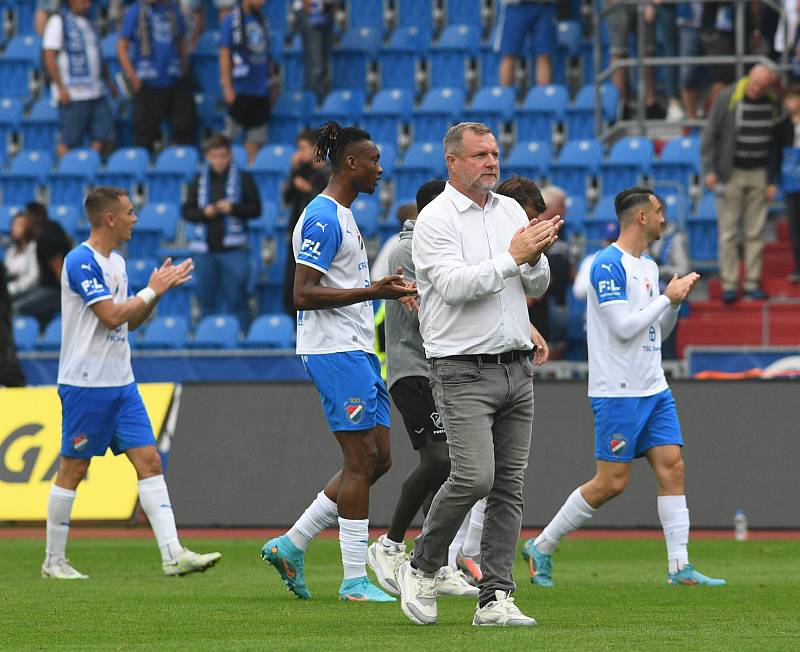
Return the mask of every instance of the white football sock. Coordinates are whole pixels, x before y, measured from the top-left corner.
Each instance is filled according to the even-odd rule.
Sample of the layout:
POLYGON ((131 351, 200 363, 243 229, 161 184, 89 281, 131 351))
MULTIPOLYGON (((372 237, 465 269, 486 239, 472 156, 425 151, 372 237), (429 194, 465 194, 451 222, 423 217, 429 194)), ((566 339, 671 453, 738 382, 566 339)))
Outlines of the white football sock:
POLYGON ((163 474, 146 478, 138 482, 138 490, 140 503, 147 516, 160 549, 163 563, 174 560, 182 551, 177 532, 174 515, 170 500, 166 483, 163 474))
POLYGON ((306 551, 311 541, 323 530, 336 524, 337 514, 337 505, 321 491, 309 506, 286 534, 293 544, 302 551, 306 551))
POLYGON ((688 563, 688 544, 690 524, 689 513, 685 495, 679 496, 658 496, 657 501, 658 514, 663 530, 667 548, 669 573, 676 573, 688 563))
POLYGON ((347 519, 339 517, 339 535, 344 573, 344 580, 366 576, 366 566, 368 542, 368 533, 369 519, 347 519))
POLYGON ((464 542, 466 537, 470 522, 471 512, 468 512, 462 524, 456 534, 448 549, 448 564, 451 568, 456 569, 456 557, 464 542))
POLYGON ((45 565, 49 565, 54 561, 65 558, 72 506, 76 495, 76 491, 63 488, 54 484, 51 489, 48 500, 48 506, 46 530, 46 554, 45 565))
POLYGON ((545 554, 552 555, 555 551, 558 543, 564 536, 581 527, 592 517, 596 510, 587 503, 580 492, 580 488, 576 488, 571 494, 555 516, 535 540, 534 544, 539 551, 545 554))
POLYGON ((484 498, 475 503, 470 512, 470 517, 469 524, 464 542, 461 547, 463 554, 468 557, 476 557, 480 555, 481 539, 483 531, 484 516, 486 505, 486 499, 484 498))

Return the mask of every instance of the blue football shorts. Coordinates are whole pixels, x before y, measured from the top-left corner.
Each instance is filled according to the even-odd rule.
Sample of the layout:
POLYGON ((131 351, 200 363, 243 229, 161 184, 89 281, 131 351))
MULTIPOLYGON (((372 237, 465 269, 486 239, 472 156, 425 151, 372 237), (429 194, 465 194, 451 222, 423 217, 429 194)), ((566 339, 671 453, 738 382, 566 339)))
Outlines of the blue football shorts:
POLYGON ((374 354, 361 351, 344 352, 325 354, 301 355, 301 361, 314 382, 320 394, 322 405, 332 432, 370 430, 378 424, 390 427, 389 398, 385 383, 381 376, 381 366, 378 357, 374 354))
POLYGON ((104 455, 109 446, 116 456, 131 448, 155 445, 155 436, 141 396, 135 383, 124 386, 99 388, 58 385, 58 393, 62 403, 62 439, 61 452, 62 456, 86 459, 104 455))
POLYGON ((538 3, 524 2, 519 4, 505 5, 501 6, 494 49, 499 55, 522 56, 526 38, 530 48, 529 54, 534 56, 555 54, 557 46, 557 33, 555 3, 538 3))
POLYGON ((629 462, 634 458, 642 457, 648 450, 656 446, 673 445, 683 446, 682 434, 675 403, 671 390, 667 389, 655 395, 644 397, 615 397, 590 399, 595 421, 595 459, 614 462, 629 462))

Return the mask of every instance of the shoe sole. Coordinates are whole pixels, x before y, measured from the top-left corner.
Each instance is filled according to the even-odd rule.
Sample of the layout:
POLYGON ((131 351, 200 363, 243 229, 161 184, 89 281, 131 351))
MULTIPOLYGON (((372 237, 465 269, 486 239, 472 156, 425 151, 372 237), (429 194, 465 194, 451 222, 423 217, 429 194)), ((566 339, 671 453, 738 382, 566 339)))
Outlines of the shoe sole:
POLYGON ((220 561, 221 557, 220 557, 209 562, 201 567, 185 570, 178 571, 177 573, 165 573, 165 576, 172 577, 179 577, 194 573, 203 573, 210 568, 214 566, 220 561))
POLYGON ((380 586, 389 593, 396 596, 400 595, 399 588, 395 585, 390 584, 388 579, 384 578, 378 570, 378 566, 373 549, 373 546, 369 546, 367 553, 367 561, 369 566, 372 570, 380 586))
POLYGON ((85 580, 89 579, 89 576, 73 577, 66 577, 54 575, 47 572, 43 570, 41 572, 41 577, 44 579, 51 579, 71 581, 80 580, 85 580))

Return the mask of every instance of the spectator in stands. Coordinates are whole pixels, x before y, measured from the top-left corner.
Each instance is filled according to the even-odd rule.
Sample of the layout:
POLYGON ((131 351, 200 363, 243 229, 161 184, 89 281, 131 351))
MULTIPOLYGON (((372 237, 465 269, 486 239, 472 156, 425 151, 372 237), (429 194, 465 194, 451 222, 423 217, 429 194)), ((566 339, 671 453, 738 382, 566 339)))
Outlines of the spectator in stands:
MULTIPOLYGON (((678 39, 677 12, 677 4, 666 4, 661 0, 652 0, 655 7, 655 18, 657 29, 659 33, 658 41, 661 46, 661 54, 665 57, 674 57, 678 55, 679 44, 678 39)), ((667 121, 676 122, 683 120, 685 115, 678 97, 678 74, 679 70, 677 66, 662 66, 663 86, 667 102, 666 117, 667 121)))
POLYGON ((190 54, 196 50, 197 43, 201 35, 205 30, 206 21, 205 16, 205 11, 202 0, 180 0, 180 5, 186 26, 186 33, 187 53, 190 54))
POLYGON ((305 87, 315 93, 318 103, 322 102, 329 89, 329 63, 332 57, 334 20, 334 15, 338 4, 336 0, 294 0, 294 8, 296 21, 302 38, 304 63, 305 87))
MULTIPOLYGON (((641 8, 633 5, 621 5, 608 14, 607 21, 610 39, 611 62, 616 63, 628 57, 628 53, 630 34, 637 34, 638 12, 642 10, 645 29, 645 56, 656 56, 655 7, 650 3, 644 3, 641 8)), ((645 96, 645 118, 650 119, 661 119, 665 117, 664 109, 657 103, 655 80, 655 69, 647 66, 644 70, 645 96)), ((622 68, 613 74, 612 81, 618 90, 623 107, 624 117, 628 118, 635 114, 635 109, 628 104, 628 77, 626 68, 622 68)), ((607 6, 616 6, 616 0, 605 0, 607 6)))
POLYGON ((34 26, 35 32, 40 35, 44 34, 47 22, 52 15, 57 13, 59 8, 60 0, 35 0, 34 26))
POLYGON ((796 0, 783 0, 783 13, 780 18, 774 37, 774 50, 779 56, 787 49, 787 58, 793 67, 791 74, 794 79, 798 79, 800 75, 800 49, 797 49, 800 23, 800 2, 796 0))
POLYGON ((173 0, 137 0, 128 9, 123 17, 117 49, 120 64, 127 78, 133 100, 133 132, 135 145, 152 150, 160 135, 162 119, 170 118, 174 143, 181 145, 194 145, 196 140, 197 120, 191 78, 188 71, 188 54, 186 46, 186 28, 179 5, 173 0), (128 53, 133 43, 133 59, 128 53))
POLYGON ((769 204, 776 195, 776 172, 774 168, 775 122, 780 113, 780 107, 773 90, 777 77, 775 69, 759 63, 747 75, 720 93, 711 108, 708 120, 702 134, 701 155, 706 187, 716 193, 719 230, 719 262, 723 302, 730 303, 736 302, 739 276, 739 258, 737 248, 740 218, 744 217, 744 298, 758 300, 767 298, 760 286, 763 250, 763 233, 769 204))
MULTIPOLYGON (((372 280, 376 281, 389 274, 393 274, 394 270, 389 270, 388 264, 389 258, 399 243, 399 238, 395 235, 386 240, 374 260, 370 266, 370 275, 372 280)), ((398 207, 396 215, 399 226, 399 230, 402 230, 405 223, 409 220, 415 221, 418 213, 416 203, 407 203, 398 207)), ((434 180, 428 183, 437 183, 441 181, 442 187, 444 187, 445 180, 434 180)), ((441 194, 440 190, 437 194, 441 194)))
POLYGON ((236 6, 237 4, 237 0, 214 0, 213 3, 218 12, 218 23, 221 25, 225 19, 236 6))
MULTIPOLYGON (((704 52, 701 37, 701 32, 703 12, 703 2, 685 2, 678 5, 678 13, 677 22, 679 30, 679 53, 681 57, 691 57, 702 56, 704 52)), ((680 79, 681 97, 686 115, 690 120, 699 118, 698 107, 699 92, 708 76, 706 67, 699 65, 682 65, 680 69, 680 79)))
POLYGON ((292 247, 291 237, 297 222, 308 203, 325 188, 330 177, 330 168, 326 161, 317 161, 315 156, 317 139, 317 130, 307 129, 300 132, 296 139, 296 150, 292 157, 289 179, 283 189, 283 202, 289 212, 288 234, 286 263, 284 283, 284 308, 287 314, 295 314, 295 308, 293 296, 294 277, 296 264, 292 247))
POLYGON ((22 211, 16 215, 12 221, 10 230, 11 244, 5 255, 5 264, 8 295, 12 301, 18 296, 32 289, 37 283, 39 279, 39 271, 36 253, 37 247, 34 238, 33 227, 30 218, 22 211))
POLYGON ((194 260, 197 283, 197 294, 202 318, 221 311, 221 304, 238 318, 241 328, 246 329, 250 321, 250 310, 248 304, 248 289, 251 269, 247 220, 261 216, 261 203, 255 182, 247 172, 239 170, 233 160, 230 140, 222 134, 216 134, 208 139, 204 145, 205 162, 189 188, 187 200, 183 207, 183 217, 190 225, 188 237, 194 260))
POLYGON ((6 267, 0 262, 0 387, 21 387, 26 385, 25 377, 17 359, 11 312, 11 301, 7 289, 6 267))
MULTIPOLYGON (((711 2, 703 5, 701 36, 704 51, 707 56, 732 56, 735 52, 734 29, 735 14, 732 3, 724 2, 711 2)), ((708 69, 712 84, 709 99, 709 105, 713 103, 719 93, 735 79, 735 67, 730 64, 711 64, 708 69)))
POLYGON ((223 93, 228 112, 226 134, 234 141, 244 132, 244 146, 248 154, 248 160, 251 165, 260 147, 267 142, 267 122, 277 86, 273 86, 271 78, 278 72, 271 55, 271 44, 270 27, 262 12, 265 0, 242 0, 227 15, 222 23, 220 33, 220 76, 223 93))
POLYGON ((68 8, 60 13, 53 14, 47 22, 43 40, 43 63, 52 81, 51 90, 54 99, 58 101, 60 129, 60 141, 56 147, 59 157, 71 149, 82 146, 86 135, 90 137, 92 148, 101 153, 110 152, 115 138, 115 127, 111 108, 106 95, 106 85, 115 98, 119 93, 101 56, 99 36, 90 16, 91 0, 69 0, 68 8))
POLYGON ((499 69, 499 78, 501 85, 514 86, 514 70, 517 59, 523 55, 523 49, 529 36, 533 45, 536 58, 536 75, 535 80, 537 85, 546 85, 552 82, 552 63, 551 58, 557 48, 556 9, 554 0, 500 0, 500 15, 495 39, 494 48, 502 57, 499 69))
POLYGON ((38 283, 25 293, 16 297, 12 305, 14 313, 36 317, 43 328, 60 310, 60 281, 64 258, 72 247, 72 242, 60 224, 49 219, 46 207, 38 202, 30 202, 25 209, 25 213, 31 222, 36 246, 36 254, 39 271, 38 283))
POLYGON ((800 83, 795 82, 786 89, 784 100, 784 106, 786 114, 776 127, 776 161, 781 163, 775 166, 780 169, 783 194, 787 217, 789 222, 794 252, 794 269, 787 279, 793 283, 800 283, 800 83))

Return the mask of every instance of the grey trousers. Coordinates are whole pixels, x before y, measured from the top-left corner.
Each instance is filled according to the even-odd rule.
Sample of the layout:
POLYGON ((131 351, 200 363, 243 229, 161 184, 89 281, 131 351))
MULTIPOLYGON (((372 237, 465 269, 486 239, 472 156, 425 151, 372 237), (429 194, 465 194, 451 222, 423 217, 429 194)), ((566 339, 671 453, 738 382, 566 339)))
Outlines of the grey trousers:
POLYGON ((515 588, 512 571, 522 521, 524 474, 528 464, 534 408, 532 363, 526 358, 520 361, 504 364, 435 360, 430 363, 430 375, 434 399, 446 429, 451 465, 450 475, 434 498, 420 534, 416 541, 412 557, 413 565, 425 572, 436 572, 465 516, 477 500, 488 496, 481 546, 481 567, 483 574, 480 590, 481 600, 493 599, 495 589, 511 593, 515 588))

